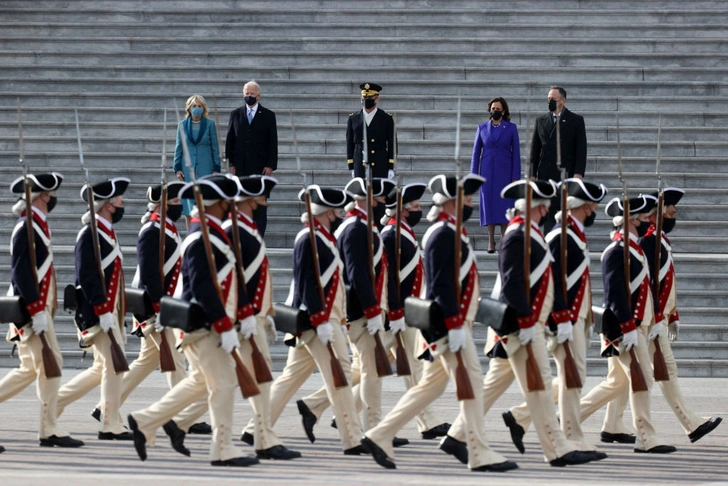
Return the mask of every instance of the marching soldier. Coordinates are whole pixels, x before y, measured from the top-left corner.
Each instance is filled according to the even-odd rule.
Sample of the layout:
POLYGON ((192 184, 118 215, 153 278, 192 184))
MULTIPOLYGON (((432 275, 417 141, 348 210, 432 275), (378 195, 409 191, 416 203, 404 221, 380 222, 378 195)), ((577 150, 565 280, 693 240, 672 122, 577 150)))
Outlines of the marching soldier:
MULTIPOLYGON (((164 264, 165 280, 162 284, 159 270, 160 232, 161 219, 160 214, 162 191, 161 185, 151 186, 147 189, 148 211, 142 218, 142 224, 137 243, 137 270, 131 285, 135 288, 143 289, 149 296, 154 311, 153 315, 134 315, 132 333, 142 339, 139 355, 130 366, 122 381, 121 404, 123 404, 134 389, 159 366, 160 358, 161 334, 165 333, 168 343, 175 343, 173 330, 162 327, 158 320, 161 296, 173 296, 178 283, 182 260, 180 250, 181 241, 175 223, 182 214, 182 207, 178 193, 185 183, 177 181, 167 183, 167 209, 165 235, 165 260, 164 264)), ((207 400, 201 399, 186 409, 163 427, 176 451, 189 456, 190 452, 183 444, 184 436, 196 426, 210 427, 206 424, 194 424, 194 421, 207 411, 207 400)), ((169 387, 173 387, 186 377, 186 364, 183 353, 175 351, 171 353, 174 358, 175 370, 166 374, 169 387)), ((98 421, 102 413, 98 405, 91 414, 98 421)))
POLYGON ((245 467, 259 463, 256 458, 246 457, 232 443, 232 424, 235 389, 238 385, 232 352, 241 345, 233 325, 237 312, 237 280, 234 269, 235 259, 228 237, 222 227, 222 222, 229 210, 228 200, 238 196, 238 186, 235 180, 226 176, 212 175, 187 184, 179 192, 181 199, 193 199, 196 184, 202 195, 205 214, 205 222, 198 217, 192 219, 188 235, 182 244, 181 295, 183 300, 198 303, 205 315, 204 322, 191 323, 197 329, 179 333, 180 344, 190 365, 189 375, 157 402, 128 416, 129 425, 134 437, 134 446, 141 460, 147 460, 146 444, 153 445, 157 429, 182 410, 202 397, 207 397, 213 431, 210 449, 211 466, 245 467), (208 228, 215 268, 211 270, 202 236, 203 224, 208 228), (213 283, 213 270, 222 291, 222 302, 213 283))
POLYGON ((16 295, 22 298, 31 322, 11 324, 7 336, 9 342, 18 343, 20 366, 12 370, 0 381, 0 403, 5 401, 21 392, 34 381, 38 380, 37 391, 41 406, 39 437, 41 446, 77 448, 85 445, 82 441, 74 439, 57 424, 56 410, 60 377, 48 378, 45 373, 42 349, 43 345, 39 335, 43 333, 59 367, 62 368, 62 356, 57 342, 53 323, 57 305, 57 290, 50 233, 47 216, 55 207, 57 199, 56 192, 63 180, 62 174, 54 172, 27 176, 31 192, 31 201, 25 200, 25 177, 18 178, 10 185, 11 193, 20 195, 20 200, 13 206, 13 213, 20 217, 13 230, 10 247, 11 259, 11 285, 9 295, 16 295), (32 210, 34 248, 36 269, 32 269, 27 221, 27 210, 32 210))
MULTIPOLYGON (((429 188, 433 195, 433 207, 428 217, 434 223, 423 237, 427 298, 436 302, 442 310, 443 321, 436 324, 438 328, 425 334, 429 344, 425 343, 425 351, 434 361, 424 366, 423 375, 417 384, 408 390, 395 407, 376 427, 367 431, 361 444, 383 468, 394 469, 392 440, 398 430, 444 392, 450 377, 454 377, 458 363, 456 354, 460 352, 475 393, 473 399, 460 401, 460 408, 467 432, 467 447, 470 453, 468 467, 474 471, 507 471, 518 467, 515 462, 509 461, 489 447, 484 436, 482 405, 484 396, 477 386, 483 376, 472 336, 471 327, 476 313, 480 287, 474 252, 464 231, 460 238, 461 248, 461 301, 456 301, 455 272, 452 266, 444 263, 453 261, 454 253, 457 206, 456 202, 458 182, 456 178, 438 174, 430 181, 429 188)), ((468 174, 462 180, 464 193, 463 222, 472 214, 472 195, 482 185, 484 178, 474 174, 468 174)))
MULTIPOLYGON (((712 418, 700 417, 687 408, 677 377, 677 367, 671 347, 670 342, 677 339, 679 320, 677 305, 676 276, 670 241, 667 236, 675 226, 676 206, 684 194, 683 189, 673 188, 665 188, 663 192, 664 196, 664 205, 660 257, 660 290, 657 299, 657 316, 648 336, 650 343, 649 356, 654 359, 654 341, 658 340, 663 353, 670 379, 659 382, 663 395, 683 427, 691 442, 695 442, 714 430, 722 421, 721 417, 712 418)), ((604 441, 618 441, 621 437, 611 431, 624 430, 621 419, 627 400, 617 399, 608 404, 603 429, 601 434, 604 441)), ((650 278, 654 280, 654 269, 657 247, 657 236, 656 232, 657 212, 649 214, 650 226, 646 233, 639 241, 647 260, 650 278)), ((655 193, 644 197, 657 200, 658 193, 655 193)), ((634 442, 634 437, 631 433, 628 437, 634 442)), ((623 395, 629 394, 626 387, 623 395)))
MULTIPOLYGON (((589 183, 577 178, 566 179, 568 216, 567 231, 567 296, 562 295, 563 276, 561 271, 562 245, 560 223, 546 237, 553 260, 552 264, 555 299, 552 316, 558 316, 565 308, 568 312, 568 320, 557 327, 552 325, 550 331, 556 335, 549 339, 549 348, 554 356, 557 366, 557 378, 553 379, 554 395, 558 397, 559 416, 561 428, 568 440, 575 444, 583 451, 594 451, 595 447, 585 441, 581 427, 580 413, 580 397, 581 389, 567 389, 565 373, 565 352, 562 343, 568 342, 582 383, 586 377, 586 353, 592 324, 590 316, 592 296, 589 268, 590 258, 585 229, 593 224, 596 217, 597 206, 607 193, 606 187, 589 183)), ((527 404, 524 403, 503 414, 507 424, 515 421, 525 432, 530 424, 530 414, 527 404)), ((557 213, 557 224, 560 219, 561 213, 557 213)), ((516 437, 521 435, 518 430, 516 437)))
MULTIPOLYGON (((503 348, 500 357, 507 357, 507 367, 504 359, 493 359, 484 380, 485 390, 491 404, 515 377, 525 397, 546 460, 554 467, 582 464, 607 457, 604 453, 579 451, 566 438, 557 421, 551 386, 551 374, 545 337, 545 324, 551 316, 558 323, 568 322, 568 310, 555 316, 552 312, 555 292, 548 245, 538 226, 548 212, 551 198, 557 194, 552 182, 538 180, 528 181, 534 193, 530 208, 526 207, 526 180, 519 180, 508 185, 501 191, 501 197, 515 200, 515 208, 521 213, 511 220, 501 242, 499 257, 499 276, 493 294, 515 311, 518 329, 498 339, 498 346, 503 348), (544 390, 529 390, 527 376, 528 343, 531 348, 544 384, 544 390), (530 244, 530 300, 524 291, 524 253, 526 244, 530 244), (525 241, 525 219, 522 215, 527 211, 531 213, 530 243, 525 241)), ((452 426, 441 448, 461 460, 462 453, 454 445, 464 442, 460 416, 452 426), (446 443, 448 438, 458 442, 446 443)), ((511 429, 511 433, 515 445, 523 452, 519 445, 511 424, 507 423, 511 429)))
MULTIPOLYGON (((256 345, 264 357, 269 370, 272 366, 267 337, 276 333, 272 318, 272 278, 265 243, 252 216, 258 207, 267 206, 267 199, 277 183, 275 178, 268 176, 239 177, 239 186, 240 194, 235 198, 236 210, 232 210, 231 217, 237 217, 243 270, 245 281, 238 285, 238 313, 237 318, 240 324, 240 332, 241 346, 238 350, 247 369, 254 369, 251 340, 255 340, 256 345)), ((301 457, 300 452, 287 449, 273 430, 270 419, 270 383, 257 383, 260 393, 248 399, 256 417, 251 420, 255 433, 243 433, 242 440, 255 448, 256 456, 261 459, 278 459, 287 460, 301 457)), ((234 228, 230 219, 222 225, 232 242, 234 228)))
POLYGON ((363 164, 364 137, 363 116, 366 120, 366 125, 368 160, 372 167, 372 178, 392 178, 394 174, 395 145, 394 140, 394 122, 391 114, 378 109, 379 94, 382 89, 380 85, 373 83, 364 83, 360 85, 361 95, 361 102, 364 106, 364 110, 350 113, 347 125, 346 139, 347 143, 347 164, 352 177, 366 178, 366 168, 363 164))
MULTIPOLYGON (((330 343, 349 383, 351 375, 351 369, 343 326, 346 322, 345 292, 342 273, 344 268, 340 257, 334 232, 341 222, 341 211, 351 200, 351 195, 344 190, 311 185, 299 193, 299 199, 304 201, 306 189, 310 196, 317 252, 313 253, 309 227, 298 232, 295 240, 293 259, 293 278, 287 304, 306 312, 313 328, 291 337, 287 342, 290 346, 287 362, 283 371, 274 382, 270 391, 271 425, 275 424, 285 406, 318 366, 338 420, 338 429, 345 455, 360 455, 364 452, 359 443, 362 432, 361 424, 355 408, 350 385, 336 388, 330 363, 332 358, 327 348, 330 343), (318 273, 325 298, 323 302, 319 294, 319 284, 316 278, 318 273), (319 273, 314 266, 314 257, 318 257, 319 273)), ((254 434, 254 426, 250 423, 244 433, 254 434)), ((308 226, 308 214, 304 213, 301 219, 308 226)))
MULTIPOLYGON (((119 411, 123 376, 115 372, 112 359, 111 342, 108 332, 112 331, 116 341, 122 349, 125 342, 124 325, 125 304, 124 295, 124 281, 121 246, 112 227, 124 217, 123 195, 130 182, 129 178, 114 178, 92 186, 101 260, 97 264, 93 246, 92 231, 90 227, 90 212, 85 213, 82 218, 84 225, 77 237, 75 249, 75 279, 77 302, 75 321, 80 333, 80 345, 84 347, 93 346, 94 361, 91 367, 76 376, 60 389, 57 406, 59 417, 67 405, 82 397, 97 386, 101 385, 101 426, 98 436, 99 440, 132 440, 132 434, 125 429, 119 411), (100 265, 106 281, 100 282, 98 265, 100 265)), ((81 198, 88 203, 87 185, 81 189, 81 198)))
POLYGON ((638 233, 645 234, 649 224, 648 215, 655 210, 655 200, 641 196, 629 199, 629 212, 627 222, 630 249, 625 250, 623 240, 624 207, 620 198, 616 198, 607 203, 606 214, 612 218, 615 229, 612 242, 601 255, 604 286, 605 312, 602 333, 602 355, 611 361, 607 378, 581 399, 581 421, 585 420, 594 412, 622 394, 628 386, 630 404, 633 414, 633 426, 637 433, 634 451, 638 453, 671 453, 677 451, 674 446, 660 444, 650 418, 650 389, 654 381, 648 351, 648 333, 655 320, 655 309, 651 290, 647 257, 638 243, 638 233), (633 347, 648 389, 644 391, 633 391, 631 384, 634 378, 630 370, 631 357, 629 352, 633 347), (631 294, 628 298, 625 290, 625 251, 629 251, 629 286, 631 294))

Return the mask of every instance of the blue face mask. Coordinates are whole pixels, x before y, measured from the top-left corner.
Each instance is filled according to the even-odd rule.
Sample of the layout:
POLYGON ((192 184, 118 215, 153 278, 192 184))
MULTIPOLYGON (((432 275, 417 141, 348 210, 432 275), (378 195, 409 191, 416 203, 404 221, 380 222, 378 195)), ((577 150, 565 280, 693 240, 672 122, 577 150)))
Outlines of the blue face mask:
POLYGON ((201 107, 192 107, 190 110, 191 115, 195 118, 199 118, 203 115, 204 109, 201 107))

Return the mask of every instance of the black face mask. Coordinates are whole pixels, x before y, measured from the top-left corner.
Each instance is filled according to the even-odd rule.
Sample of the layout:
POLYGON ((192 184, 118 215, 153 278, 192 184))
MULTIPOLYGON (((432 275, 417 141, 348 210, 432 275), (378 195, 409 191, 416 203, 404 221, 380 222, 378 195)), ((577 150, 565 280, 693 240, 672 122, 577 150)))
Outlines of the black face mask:
POLYGON ((663 217, 663 222, 662 229, 666 234, 671 232, 674 228, 676 223, 676 218, 667 218, 663 217))
POLYGON ((557 108, 557 101, 552 99, 548 101, 548 108, 550 112, 555 112, 557 108))
POLYGON ((639 237, 643 237, 647 232, 649 228, 649 224, 645 222, 641 222, 639 226, 636 229, 639 237))
POLYGON ((182 213, 182 204, 176 204, 174 205, 169 205, 167 208, 167 212, 166 214, 167 218, 174 222, 175 222, 181 217, 182 213))
MULTIPOLYGON (((50 213, 55 207, 57 203, 57 196, 50 196, 50 198, 47 204, 47 212, 50 213)), ((673 221, 673 226, 674 224, 674 219, 673 221)))
POLYGON ((330 224, 330 228, 329 228, 331 233, 335 233, 343 221, 343 218, 337 216, 330 224))
POLYGON ((592 212, 590 215, 585 218, 584 225, 585 227, 589 227, 592 226, 596 218, 596 212, 592 212))
POLYGON ((366 109, 373 109, 376 103, 376 99, 371 98, 370 100, 369 98, 364 100, 364 105, 366 109))
POLYGON ((413 227, 418 224, 421 219, 422 215, 422 211, 421 210, 419 211, 409 211, 409 214, 406 219, 407 224, 411 227, 413 227))
POLYGON ((503 114, 501 110, 494 110, 490 112, 490 114, 493 120, 497 121, 501 119, 503 115, 503 114))
POLYGON ((246 96, 245 95, 244 100, 247 105, 252 107, 253 106, 257 103, 257 98, 253 96, 246 96))
POLYGON ((473 211, 473 207, 471 206, 463 206, 463 215, 462 213, 463 219, 463 223, 467 221, 472 215, 473 211))
POLYGON ((115 224, 121 221, 124 215, 124 212, 125 208, 123 207, 116 207, 115 206, 116 210, 112 215, 112 224, 115 224))

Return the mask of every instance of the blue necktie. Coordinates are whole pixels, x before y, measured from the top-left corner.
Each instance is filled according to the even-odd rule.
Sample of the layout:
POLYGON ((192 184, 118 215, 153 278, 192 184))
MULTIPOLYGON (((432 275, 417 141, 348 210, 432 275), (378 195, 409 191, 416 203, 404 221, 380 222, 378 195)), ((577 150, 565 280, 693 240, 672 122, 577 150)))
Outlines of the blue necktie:
POLYGON ((250 110, 248 112, 248 121, 250 125, 252 122, 253 116, 253 112, 254 111, 250 110))

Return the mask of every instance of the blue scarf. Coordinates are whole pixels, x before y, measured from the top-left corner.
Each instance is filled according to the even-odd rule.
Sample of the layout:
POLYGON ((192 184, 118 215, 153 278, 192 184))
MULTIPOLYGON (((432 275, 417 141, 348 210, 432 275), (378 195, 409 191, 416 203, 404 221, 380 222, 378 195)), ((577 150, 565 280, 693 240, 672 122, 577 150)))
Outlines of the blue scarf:
POLYGON ((207 130, 207 125, 208 121, 205 117, 201 117, 199 131, 196 138, 197 139, 193 139, 192 124, 192 120, 190 116, 182 122, 184 126, 184 130, 188 141, 193 145, 197 146, 200 142, 205 134, 207 130))

